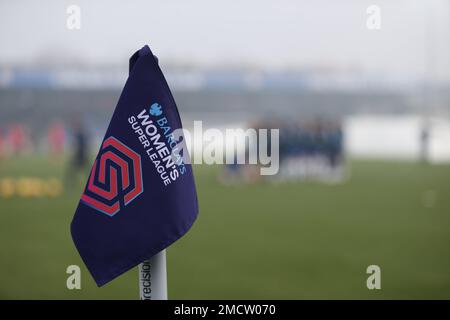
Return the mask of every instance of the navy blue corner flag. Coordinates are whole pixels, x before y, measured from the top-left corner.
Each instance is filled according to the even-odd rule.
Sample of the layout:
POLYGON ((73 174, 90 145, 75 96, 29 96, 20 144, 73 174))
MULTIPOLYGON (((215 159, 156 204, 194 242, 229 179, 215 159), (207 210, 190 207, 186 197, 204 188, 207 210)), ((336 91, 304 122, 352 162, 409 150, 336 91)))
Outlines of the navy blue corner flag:
POLYGON ((173 134, 174 130, 180 129, 182 125, 175 102, 155 56, 151 52, 149 47, 145 46, 131 57, 129 75, 95 161, 71 225, 72 237, 81 257, 99 286, 103 285, 164 249, 181 237, 190 229, 198 214, 198 204, 192 169, 191 165, 183 161, 184 138, 173 134))

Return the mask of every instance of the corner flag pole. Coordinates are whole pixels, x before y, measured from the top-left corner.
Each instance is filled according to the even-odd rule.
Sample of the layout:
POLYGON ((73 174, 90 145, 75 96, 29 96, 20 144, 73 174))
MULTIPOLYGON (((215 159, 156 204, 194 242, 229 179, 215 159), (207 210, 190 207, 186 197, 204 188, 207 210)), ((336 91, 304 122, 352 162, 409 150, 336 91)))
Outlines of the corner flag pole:
POLYGON ((166 259, 166 250, 163 250, 148 260, 144 261, 143 263, 139 264, 139 284, 140 300, 167 300, 167 282, 166 259))

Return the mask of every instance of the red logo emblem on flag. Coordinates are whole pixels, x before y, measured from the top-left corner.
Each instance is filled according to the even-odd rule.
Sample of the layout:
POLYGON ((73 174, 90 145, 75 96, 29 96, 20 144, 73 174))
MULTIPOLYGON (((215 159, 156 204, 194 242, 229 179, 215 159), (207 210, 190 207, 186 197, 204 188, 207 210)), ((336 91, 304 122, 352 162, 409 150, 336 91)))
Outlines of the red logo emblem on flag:
POLYGON ((124 144, 114 137, 110 136, 103 143, 98 156, 93 165, 87 185, 84 193, 81 197, 81 201, 87 205, 109 216, 113 216, 143 192, 143 186, 141 162, 140 155, 135 152, 124 144))

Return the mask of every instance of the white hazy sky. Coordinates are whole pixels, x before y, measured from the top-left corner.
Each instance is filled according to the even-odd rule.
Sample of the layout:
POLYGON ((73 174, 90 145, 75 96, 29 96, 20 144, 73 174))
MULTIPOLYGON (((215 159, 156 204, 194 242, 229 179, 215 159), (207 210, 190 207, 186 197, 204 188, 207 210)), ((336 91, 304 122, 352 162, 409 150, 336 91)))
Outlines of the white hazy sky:
POLYGON ((321 66, 347 68, 359 68, 364 71, 409 78, 422 77, 425 73, 437 79, 450 81, 450 1, 446 0, 317 0, 313 1, 267 0, 216 1, 206 0, 129 1, 111 0, 52 0, 0 0, 0 63, 28 63, 38 60, 70 61, 80 60, 95 64, 123 64, 134 51, 145 43, 149 44, 155 53, 166 60, 188 63, 201 66, 219 65, 223 64, 252 65, 264 68, 321 66), (381 31, 369 31, 366 27, 366 9, 371 3, 381 7, 381 31), (66 7, 72 3, 81 7, 81 30, 71 31, 66 28, 66 7))

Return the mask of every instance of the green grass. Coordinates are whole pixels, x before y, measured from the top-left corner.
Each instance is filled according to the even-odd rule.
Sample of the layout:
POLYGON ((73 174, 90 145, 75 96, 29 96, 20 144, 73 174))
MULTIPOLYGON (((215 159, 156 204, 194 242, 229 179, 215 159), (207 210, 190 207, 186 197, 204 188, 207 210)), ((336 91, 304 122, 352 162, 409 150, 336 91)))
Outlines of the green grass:
MULTIPOLYGON (((299 299, 326 298, 335 299, 426 298, 450 299, 450 167, 402 163, 352 162, 351 177, 346 183, 336 186, 311 183, 264 184, 240 186, 221 186, 216 179, 218 168, 196 166, 195 170, 200 204, 200 217, 187 235, 168 249, 168 273, 169 297, 173 299, 299 299), (382 289, 369 291, 366 287, 366 267, 372 264, 380 265, 382 272, 382 289), (427 207, 422 201, 428 190, 432 197, 427 207)), ((0 298, 124 299, 134 299, 138 297, 136 268, 101 288, 97 288, 75 249, 70 236, 69 227, 83 185, 77 185, 59 198, 24 199, 20 198, 0 199, 0 298), (82 290, 66 290, 66 267, 72 263, 82 267, 82 290)), ((64 171, 63 166, 49 162, 44 158, 34 157, 0 161, 0 177, 38 176, 43 177, 60 177, 64 171)))

